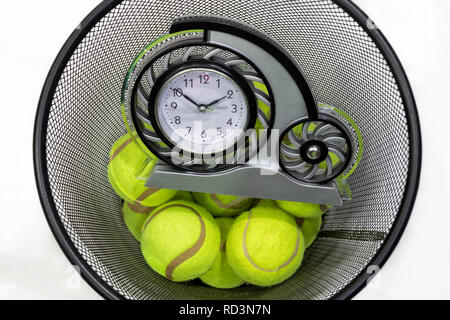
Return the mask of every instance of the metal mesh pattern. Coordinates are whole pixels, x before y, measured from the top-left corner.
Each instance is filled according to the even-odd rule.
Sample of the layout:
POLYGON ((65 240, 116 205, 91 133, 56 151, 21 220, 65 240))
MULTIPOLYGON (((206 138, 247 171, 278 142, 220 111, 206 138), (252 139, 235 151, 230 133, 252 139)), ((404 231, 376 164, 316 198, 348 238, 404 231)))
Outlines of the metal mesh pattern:
POLYGON ((128 0, 119 4, 98 22, 78 46, 66 66, 55 90, 48 117, 45 150, 40 150, 46 156, 48 179, 52 198, 65 229, 74 245, 87 263, 107 284, 125 298, 138 299, 324 299, 332 297, 352 282, 369 264, 390 231, 401 205, 409 172, 409 135, 405 106, 392 73, 380 51, 361 26, 334 2, 325 0, 228 1, 210 0, 181 1, 177 0, 128 0), (343 207, 334 209, 326 215, 323 230, 318 240, 308 251, 300 271, 291 279, 280 285, 270 288, 246 286, 233 290, 217 290, 203 286, 200 282, 172 283, 153 272, 146 264, 140 252, 139 245, 128 232, 122 220, 121 201, 109 186, 107 175, 108 154, 112 145, 125 131, 120 106, 121 90, 125 75, 132 61, 144 47, 168 31, 173 18, 189 14, 212 14, 235 18, 265 32, 282 44, 300 64, 310 83, 317 100, 340 108, 350 115, 360 127, 364 141, 364 155, 359 168, 349 181, 354 198, 343 207))

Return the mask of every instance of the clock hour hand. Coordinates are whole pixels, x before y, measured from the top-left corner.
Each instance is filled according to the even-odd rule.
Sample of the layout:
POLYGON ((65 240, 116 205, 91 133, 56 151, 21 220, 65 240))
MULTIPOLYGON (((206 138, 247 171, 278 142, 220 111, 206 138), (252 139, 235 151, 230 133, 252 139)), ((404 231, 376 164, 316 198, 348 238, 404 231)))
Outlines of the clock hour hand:
POLYGON ((194 104, 195 105, 199 108, 202 106, 198 104, 193 100, 193 99, 188 96, 184 94, 183 93, 183 97, 187 100, 194 104))
POLYGON ((205 105, 206 108, 211 107, 213 105, 218 103, 227 98, 227 96, 225 96, 221 98, 214 101, 209 104, 205 105))

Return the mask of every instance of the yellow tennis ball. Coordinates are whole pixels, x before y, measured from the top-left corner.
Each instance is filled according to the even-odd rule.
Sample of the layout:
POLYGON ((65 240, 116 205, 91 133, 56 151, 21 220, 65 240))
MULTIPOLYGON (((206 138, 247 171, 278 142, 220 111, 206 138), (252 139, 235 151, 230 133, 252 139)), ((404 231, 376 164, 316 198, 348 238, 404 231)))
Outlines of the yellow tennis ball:
POLYGON ((278 284, 289 278, 297 271, 301 264, 303 257, 305 248, 304 239, 299 227, 293 217, 290 216, 278 208, 256 207, 238 217, 230 229, 227 241, 227 257, 230 265, 237 275, 249 283, 260 286, 270 286, 278 284))
POLYGON ((195 193, 194 191, 193 196, 196 202, 206 208, 212 215, 217 216, 234 216, 243 212, 251 208, 254 202, 254 198, 250 198, 235 196, 223 195, 203 193, 195 193))
POLYGON ((172 200, 183 200, 193 202, 194 200, 191 192, 185 191, 178 191, 175 196, 172 200))
POLYGON ((146 261, 154 271, 167 278, 174 281, 187 281, 200 277, 211 269, 219 253, 220 245, 220 231, 214 219, 208 211, 202 207, 191 202, 183 201, 172 201, 159 207, 152 212, 144 224, 141 239, 141 250, 146 261))
POLYGON ((328 211, 331 206, 322 205, 306 203, 299 202, 285 201, 277 200, 276 203, 281 209, 290 214, 296 217, 305 218, 309 218, 318 217, 322 215, 327 211, 328 211))
POLYGON ((154 207, 146 207, 136 204, 132 204, 125 202, 123 206, 123 215, 125 223, 127 227, 131 233, 136 239, 136 240, 140 241, 141 236, 142 232, 142 228, 149 215, 151 211, 155 209, 154 207))
MULTIPOLYGON (((125 223, 129 230, 136 239, 140 241, 141 236, 142 232, 142 228, 149 215, 157 207, 148 207, 137 204, 125 202, 123 208, 123 214, 125 223)), ((193 201, 193 198, 190 192, 182 191, 178 191, 173 200, 178 200, 193 201)))
POLYGON ((221 242, 220 253, 215 261, 213 266, 207 273, 199 278, 206 284, 213 287, 221 289, 229 289, 238 287, 245 283, 231 268, 228 262, 226 255, 226 242, 229 230, 234 222, 234 218, 224 217, 220 218, 216 218, 216 222, 220 230, 221 236, 221 242))
POLYGON ((277 206, 274 200, 266 199, 260 199, 255 202, 254 207, 277 207, 277 206))
POLYGON ((177 192, 176 190, 160 189, 146 186, 146 177, 140 177, 138 173, 149 163, 148 157, 141 148, 129 132, 115 143, 110 153, 110 162, 108 166, 108 177, 111 185, 118 195, 127 202, 149 207, 153 207, 158 206, 168 201, 174 197, 177 192))
POLYGON ((311 245, 316 239, 318 235, 322 225, 322 218, 323 217, 320 216, 313 218, 296 218, 296 222, 300 227, 305 240, 305 247, 307 248, 311 246, 311 245))

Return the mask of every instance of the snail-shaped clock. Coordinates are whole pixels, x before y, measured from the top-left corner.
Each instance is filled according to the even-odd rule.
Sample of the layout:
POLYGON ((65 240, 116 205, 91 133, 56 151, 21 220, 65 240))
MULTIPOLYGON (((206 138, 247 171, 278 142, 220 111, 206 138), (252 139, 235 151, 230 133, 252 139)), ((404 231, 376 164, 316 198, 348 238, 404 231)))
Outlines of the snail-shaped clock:
POLYGON ((122 95, 122 105, 128 129, 137 133, 146 148, 159 160, 148 176, 148 184, 153 187, 177 189, 191 191, 336 205, 342 205, 343 200, 351 196, 345 179, 355 170, 361 156, 362 140, 357 126, 351 118, 339 109, 317 102, 297 62, 277 43, 261 32, 234 20, 208 16, 188 16, 175 19, 169 34, 153 42, 139 54, 127 74, 122 95))

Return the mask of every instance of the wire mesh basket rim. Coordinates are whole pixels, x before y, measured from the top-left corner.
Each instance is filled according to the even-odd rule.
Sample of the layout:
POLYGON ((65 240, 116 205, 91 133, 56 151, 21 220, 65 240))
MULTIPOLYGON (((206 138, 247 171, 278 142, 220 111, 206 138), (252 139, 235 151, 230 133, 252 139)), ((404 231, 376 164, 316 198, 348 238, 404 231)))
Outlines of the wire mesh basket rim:
MULTIPOLYGON (((47 126, 52 101, 56 87, 67 63, 81 41, 104 16, 124 0, 105 0, 94 9, 82 22, 65 43, 52 66, 46 80, 38 105, 35 123, 33 142, 33 156, 36 182, 41 204, 50 227, 61 248, 71 263, 79 267, 83 278, 104 298, 118 300, 125 299, 97 274, 76 249, 59 217, 50 188, 49 176, 46 170, 47 162, 45 158, 47 126)), ((392 228, 385 241, 374 257, 369 265, 375 265, 381 268, 394 250, 408 222, 418 190, 421 169, 422 147, 419 118, 415 101, 409 81, 401 64, 396 54, 380 30, 369 27, 370 19, 358 6, 348 0, 332 0, 359 24, 379 48, 393 73, 405 106, 410 138, 410 152, 409 173, 401 206, 392 228)), ((347 286, 331 298, 339 300, 352 298, 364 288, 368 279, 372 275, 363 271, 347 286)))

